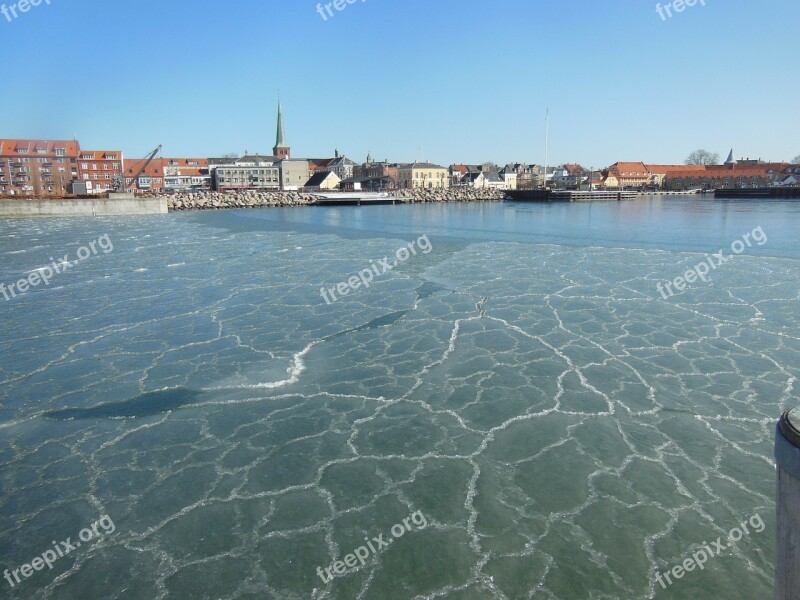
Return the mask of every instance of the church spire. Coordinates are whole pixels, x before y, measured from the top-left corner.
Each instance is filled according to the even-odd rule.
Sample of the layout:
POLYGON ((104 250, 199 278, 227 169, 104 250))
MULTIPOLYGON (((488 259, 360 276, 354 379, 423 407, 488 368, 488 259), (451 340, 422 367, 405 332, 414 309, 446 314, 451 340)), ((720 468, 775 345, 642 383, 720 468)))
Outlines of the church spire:
POLYGON ((727 159, 725 162, 726 165, 735 165, 737 162, 734 157, 734 152, 732 148, 727 159))
POLYGON ((276 143, 273 149, 273 155, 283 159, 290 158, 290 148, 286 142, 284 128, 283 124, 282 105, 279 99, 278 110, 277 126, 276 139, 276 143))

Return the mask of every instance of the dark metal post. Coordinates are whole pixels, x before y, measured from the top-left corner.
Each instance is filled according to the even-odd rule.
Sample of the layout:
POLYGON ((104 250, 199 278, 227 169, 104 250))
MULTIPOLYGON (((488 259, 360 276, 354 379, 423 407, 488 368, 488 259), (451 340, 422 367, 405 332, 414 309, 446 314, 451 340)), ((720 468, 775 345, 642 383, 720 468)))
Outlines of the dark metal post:
POLYGON ((800 410, 794 409, 785 413, 777 425, 775 448, 775 455, 777 467, 777 485, 776 508, 777 523, 776 540, 776 559, 775 600, 800 600, 800 410))

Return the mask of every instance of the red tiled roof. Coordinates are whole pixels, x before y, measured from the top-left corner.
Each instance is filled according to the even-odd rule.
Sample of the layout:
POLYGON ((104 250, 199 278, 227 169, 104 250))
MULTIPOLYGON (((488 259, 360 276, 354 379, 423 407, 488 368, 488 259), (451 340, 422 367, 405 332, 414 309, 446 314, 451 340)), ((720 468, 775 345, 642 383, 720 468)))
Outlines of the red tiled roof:
POLYGON ((609 167, 609 171, 615 171, 621 174, 628 174, 632 173, 639 174, 647 174, 648 170, 643 162, 617 162, 609 167))
POLYGON ((706 171, 706 165, 646 165, 651 172, 658 174, 665 174, 677 171, 706 171))
POLYGON ((27 154, 36 155, 38 149, 46 149, 45 155, 50 155, 55 156, 55 149, 64 149, 67 156, 77 156, 81 150, 78 141, 60 140, 30 140, 8 139, 0 139, 0 155, 21 155, 16 150, 24 148, 27 154))
POLYGON ((81 150, 79 156, 82 160, 120 160, 123 156, 122 151, 118 150, 81 150), (117 158, 104 158, 109 155, 113 155, 117 158), (88 155, 92 155, 87 158, 83 158, 88 155))
MULTIPOLYGON (((124 175, 127 177, 133 177, 147 160, 145 159, 124 159, 124 175)), ((163 173, 164 159, 157 158, 152 160, 145 171, 141 173, 141 175, 150 176, 163 177, 163 173)))

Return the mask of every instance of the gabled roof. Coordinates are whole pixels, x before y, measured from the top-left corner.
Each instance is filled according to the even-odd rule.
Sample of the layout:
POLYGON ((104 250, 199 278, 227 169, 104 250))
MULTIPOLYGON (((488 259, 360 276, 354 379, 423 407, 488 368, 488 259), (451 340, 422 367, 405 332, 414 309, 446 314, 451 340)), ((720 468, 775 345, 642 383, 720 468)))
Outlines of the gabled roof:
POLYGON ((631 174, 637 174, 646 175, 648 174, 648 170, 646 166, 643 162, 616 162, 608 168, 609 172, 615 172, 622 175, 631 174))
POLYGON ((344 156, 340 156, 332 159, 328 162, 327 167, 348 166, 355 166, 358 164, 353 161, 349 159, 344 156))
POLYGON ((310 178, 305 184, 305 187, 313 187, 318 186, 325 182, 330 176, 338 177, 333 172, 329 171, 323 171, 314 174, 310 178))

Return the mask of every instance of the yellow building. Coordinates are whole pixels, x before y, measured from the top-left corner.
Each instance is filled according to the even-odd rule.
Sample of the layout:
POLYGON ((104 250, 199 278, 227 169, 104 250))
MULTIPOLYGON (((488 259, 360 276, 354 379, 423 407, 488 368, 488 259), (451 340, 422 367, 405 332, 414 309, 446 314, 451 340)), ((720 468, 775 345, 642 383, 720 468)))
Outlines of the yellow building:
POLYGON ((658 179, 643 162, 618 162, 611 166, 603 172, 603 186, 607 188, 640 188, 648 186, 656 185, 658 179))
POLYGON ((412 164, 403 165, 399 168, 398 179, 398 186, 402 189, 448 189, 450 184, 448 170, 444 167, 430 163, 422 163, 416 162, 412 164))

